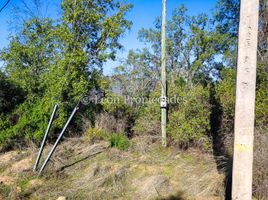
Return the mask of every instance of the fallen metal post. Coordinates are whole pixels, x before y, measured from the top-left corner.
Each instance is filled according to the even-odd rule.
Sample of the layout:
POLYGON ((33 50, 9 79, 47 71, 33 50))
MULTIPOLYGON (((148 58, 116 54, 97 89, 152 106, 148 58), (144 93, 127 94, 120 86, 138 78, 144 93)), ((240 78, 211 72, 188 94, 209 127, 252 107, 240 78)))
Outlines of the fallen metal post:
POLYGON ((48 162, 56 148, 59 142, 63 135, 69 124, 76 112, 79 108, 77 105, 72 112, 69 118, 61 132, 52 148, 47 157, 40 170, 38 174, 39 175, 40 175, 46 166, 48 162))
POLYGON ((44 147, 48 134, 52 124, 54 118, 58 107, 57 103, 56 105, 55 103, 53 111, 48 124, 45 134, 40 147, 36 160, 35 164, 33 168, 34 173, 35 172, 38 166, 38 164, 40 160, 44 147))

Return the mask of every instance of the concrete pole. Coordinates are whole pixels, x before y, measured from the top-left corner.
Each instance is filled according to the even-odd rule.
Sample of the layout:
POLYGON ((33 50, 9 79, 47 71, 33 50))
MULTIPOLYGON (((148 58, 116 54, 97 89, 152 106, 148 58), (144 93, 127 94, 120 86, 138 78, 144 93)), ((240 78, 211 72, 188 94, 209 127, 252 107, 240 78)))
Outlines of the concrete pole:
POLYGON ((161 87, 161 121, 162 141, 162 146, 166 147, 167 143, 166 138, 166 134, 167 114, 167 100, 166 73, 166 0, 162 0, 162 22, 161 41, 161 87))
POLYGON ((241 0, 240 11, 239 37, 238 46, 237 72, 236 87, 235 123, 234 134, 235 132, 234 147, 232 187, 232 200, 252 200, 252 180, 253 158, 254 121, 255 99, 256 69, 257 55, 258 18, 259 2, 258 0, 241 0))

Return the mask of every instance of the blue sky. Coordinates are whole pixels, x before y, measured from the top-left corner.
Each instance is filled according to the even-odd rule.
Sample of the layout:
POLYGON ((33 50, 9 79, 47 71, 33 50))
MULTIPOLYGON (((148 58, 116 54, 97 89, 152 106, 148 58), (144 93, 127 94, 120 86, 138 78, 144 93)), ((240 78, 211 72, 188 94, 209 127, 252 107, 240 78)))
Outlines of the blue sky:
MULTIPOLYGON (((156 17, 161 15, 161 0, 124 0, 127 2, 132 3, 134 7, 131 11, 127 16, 133 23, 132 29, 124 34, 120 40, 124 47, 123 51, 118 52, 118 57, 117 61, 109 61, 105 64, 104 69, 104 73, 107 74, 111 73, 113 68, 120 64, 119 60, 125 58, 129 49, 135 49, 143 47, 143 43, 142 43, 137 40, 137 36, 138 32, 142 27, 147 28, 152 27, 154 21, 156 17)), ((188 9, 190 15, 194 15, 202 12, 210 14, 215 5, 217 0, 167 0, 167 18, 171 17, 172 10, 184 3, 188 9)), ((11 20, 11 13, 13 5, 19 5, 20 0, 11 0, 10 4, 0 14, 0 48, 6 47, 8 44, 8 37, 10 33, 10 29, 11 25, 7 22, 11 20)), ((47 11, 47 16, 51 17, 55 17, 59 14, 58 9, 60 2, 59 0, 51 0, 50 3, 50 8, 48 13, 47 11)), ((0 6, 4 5, 5 0, 0 0, 0 6)), ((32 0, 25 0, 26 2, 32 0)))

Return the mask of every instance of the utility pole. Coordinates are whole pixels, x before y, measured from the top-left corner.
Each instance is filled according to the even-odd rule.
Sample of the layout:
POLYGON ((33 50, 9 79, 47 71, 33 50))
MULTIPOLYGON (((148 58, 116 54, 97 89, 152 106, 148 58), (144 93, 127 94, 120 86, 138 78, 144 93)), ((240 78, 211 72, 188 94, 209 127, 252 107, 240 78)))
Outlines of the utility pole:
POLYGON ((167 94, 166 71, 166 0, 162 0, 162 25, 161 30, 162 28, 161 35, 161 103, 161 121, 162 141, 162 146, 166 147, 167 143, 166 134, 167 114, 167 94))
POLYGON ((259 0, 241 0, 240 11, 239 35, 238 48, 237 70, 236 87, 236 94, 235 117, 235 125, 234 132, 235 136, 234 141, 233 172, 232 181, 232 200, 252 200, 252 180, 253 158, 254 121, 255 99, 256 69, 257 55, 258 18, 259 0))

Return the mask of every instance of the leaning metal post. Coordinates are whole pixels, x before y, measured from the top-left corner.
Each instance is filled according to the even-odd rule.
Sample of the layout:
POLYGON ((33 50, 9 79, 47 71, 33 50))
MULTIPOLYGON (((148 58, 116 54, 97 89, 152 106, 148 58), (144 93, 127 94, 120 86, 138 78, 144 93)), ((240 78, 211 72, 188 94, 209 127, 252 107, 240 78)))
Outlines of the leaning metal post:
POLYGON ((35 166, 34 164, 33 171, 35 172, 37 168, 39 162, 43 151, 46 140, 50 129, 54 118, 58 107, 57 103, 56 105, 55 103, 53 111, 48 124, 45 134, 40 147, 37 158, 36 159, 35 166))
POLYGON ((39 175, 40 175, 46 166, 48 162, 56 148, 59 142, 63 135, 69 124, 76 112, 79 108, 77 105, 72 112, 69 118, 61 132, 52 148, 47 157, 40 170, 38 174, 39 175))

